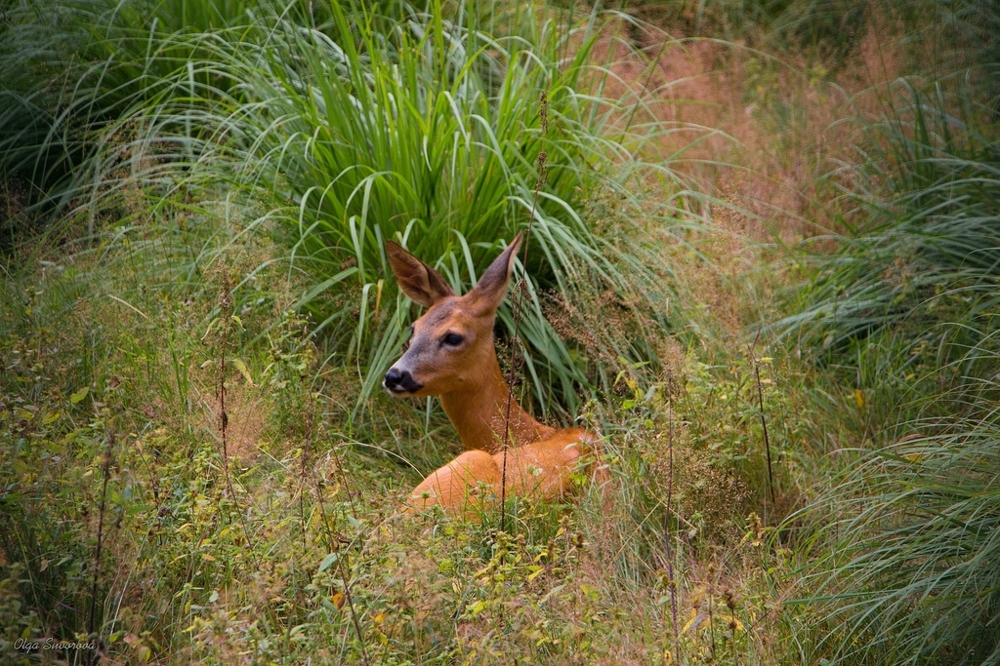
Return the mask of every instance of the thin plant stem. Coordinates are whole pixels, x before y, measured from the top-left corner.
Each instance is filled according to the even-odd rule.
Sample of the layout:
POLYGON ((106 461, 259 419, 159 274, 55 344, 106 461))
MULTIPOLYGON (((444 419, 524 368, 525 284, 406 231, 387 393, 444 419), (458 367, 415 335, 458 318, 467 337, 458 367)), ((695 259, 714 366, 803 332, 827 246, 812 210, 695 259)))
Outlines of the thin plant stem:
MULTIPOLYGON (((501 509, 500 532, 506 531, 506 497, 510 420, 513 401, 513 386, 517 361, 518 333, 522 310, 522 296, 524 276, 518 282, 512 298, 513 333, 510 352, 510 361, 507 380, 508 386, 502 443, 503 451, 501 477, 501 509)), ((545 182, 547 155, 546 151, 540 151, 537 158, 538 176, 534 190, 531 211, 526 229, 523 253, 525 270, 527 266, 528 250, 539 191, 545 182)), ((540 106, 539 111, 542 137, 547 133, 547 97, 544 91, 540 94, 540 106)))
POLYGON ((222 458, 226 489, 236 509, 247 545, 246 551, 249 555, 255 569, 257 568, 256 556, 251 545, 250 531, 243 513, 239 508, 229 469, 228 440, 228 414, 226 408, 226 355, 229 329, 232 323, 232 297, 227 270, 224 266, 222 278, 222 293, 220 297, 220 307, 222 334, 220 349, 219 380, 218 392, 220 428, 222 447, 222 458))
POLYGON ((775 504, 775 492, 773 479, 771 450, 767 428, 762 395, 762 388, 760 379, 759 366, 754 351, 760 334, 759 331, 753 345, 748 347, 753 367, 758 400, 759 414, 765 446, 768 477, 768 484, 772 510, 775 504))
POLYGON ((311 408, 307 414, 306 433, 300 458, 299 501, 303 551, 304 553, 307 546, 307 524, 305 510, 305 485, 306 481, 312 435, 313 420, 314 416, 311 408))
MULTIPOLYGON (((360 624, 351 593, 349 581, 343 562, 344 558, 340 555, 337 559, 338 569, 344 589, 344 596, 349 608, 352 624, 357 635, 364 662, 367 666, 370 662, 366 649, 360 624)), ((340 544, 330 525, 323 500, 319 478, 314 476, 314 488, 330 552, 341 555, 340 544)))
POLYGON ((350 487, 349 478, 345 473, 344 465, 339 452, 343 441, 331 449, 331 454, 333 457, 339 477, 349 501, 352 516, 357 519, 358 515, 353 492, 350 487))
POLYGON ((712 663, 716 663, 716 641, 714 621, 714 609, 713 600, 714 588, 712 580, 715 574, 713 563, 709 564, 709 579, 707 587, 708 611, 709 630, 710 642, 710 651, 712 663))
POLYGON ((666 561, 670 599, 671 618, 673 627, 675 663, 680 664, 680 650, 678 616, 674 561, 674 556, 669 525, 670 516, 672 509, 672 498, 674 475, 673 432, 672 398, 668 403, 668 472, 666 506, 664 517, 664 543, 667 557, 666 561))
MULTIPOLYGON (((115 441, 115 434, 112 429, 108 435, 108 441, 102 468, 103 478, 101 499, 99 507, 99 517, 97 531, 97 538, 94 559, 91 596, 88 624, 88 640, 95 636, 96 614, 96 607, 98 591, 99 574, 103 542, 103 527, 107 496, 107 488, 109 479, 113 448, 115 441)), ((88 663, 96 664, 99 658, 100 641, 95 641, 95 650, 88 655, 88 663)))
POLYGON ((740 665, 739 656, 736 649, 735 633, 737 628, 736 613, 736 604, 732 590, 728 589, 724 592, 724 599, 730 615, 729 626, 730 632, 729 636, 734 664, 738 666, 740 665))
POLYGON ((619 143, 623 143, 629 131, 637 111, 643 100, 642 91, 647 91, 654 74, 656 72, 659 61, 671 40, 664 39, 661 44, 659 51, 655 59, 650 62, 650 71, 645 81, 642 85, 641 91, 631 109, 626 123, 618 139, 619 143))

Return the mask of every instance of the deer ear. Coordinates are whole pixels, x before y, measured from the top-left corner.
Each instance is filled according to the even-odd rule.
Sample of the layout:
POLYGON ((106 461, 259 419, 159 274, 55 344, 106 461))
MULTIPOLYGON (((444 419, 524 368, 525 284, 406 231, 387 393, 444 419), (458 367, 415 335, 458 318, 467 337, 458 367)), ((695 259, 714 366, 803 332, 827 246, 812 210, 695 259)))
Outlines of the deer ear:
POLYGON ((521 242, 520 232, 511 242, 501 255, 497 257, 481 276, 474 288, 470 291, 468 295, 478 307, 495 312, 506 295, 514 260, 521 242))
POLYGON ((455 295, 454 291, 443 277, 435 270, 415 257, 393 241, 386 241, 386 248, 392 272, 405 295, 417 303, 428 308, 446 297, 455 295))

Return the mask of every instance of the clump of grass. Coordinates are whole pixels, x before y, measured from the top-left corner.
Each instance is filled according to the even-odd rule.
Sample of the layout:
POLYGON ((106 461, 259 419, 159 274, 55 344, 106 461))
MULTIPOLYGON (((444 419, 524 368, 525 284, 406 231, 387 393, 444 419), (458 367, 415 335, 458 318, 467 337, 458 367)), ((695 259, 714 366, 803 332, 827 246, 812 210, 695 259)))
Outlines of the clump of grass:
MULTIPOLYGON (((78 24, 107 25, 106 37, 74 50, 90 68, 68 70, 67 82, 10 90, 20 108, 50 109, 23 114, 4 141, 7 171, 25 175, 47 206, 79 210, 92 234, 98 222, 162 210, 166 199, 183 209, 226 192, 223 207, 255 211, 243 225, 248 233, 267 226, 289 246, 288 274, 307 274, 316 286, 302 294, 296 307, 308 312, 342 366, 355 368, 364 381, 359 405, 371 396, 400 345, 412 312, 390 278, 383 243, 393 237, 440 270, 459 291, 474 283, 478 267, 527 222, 539 151, 549 153, 549 175, 535 211, 533 253, 516 271, 529 276, 524 320, 525 366, 535 401, 544 412, 575 409, 578 390, 607 385, 614 372, 605 358, 656 361, 653 341, 644 325, 625 341, 597 329, 594 354, 564 343, 546 319, 542 304, 549 291, 567 301, 583 287, 618 294, 627 311, 645 310, 656 331, 670 326, 660 311, 665 282, 633 251, 651 244, 650 224, 682 241, 692 221, 686 186, 655 153, 658 126, 647 121, 645 92, 592 63, 592 48, 607 26, 597 12, 567 32, 552 14, 507 19, 503 34, 488 34, 471 6, 335 3, 317 12, 282 11, 266 2, 256 7, 266 22, 237 3, 218 16, 198 10, 192 23, 177 25, 188 4, 143 5, 105 17, 97 0, 81 5, 78 24), (606 193, 623 219, 645 218, 648 223, 628 225, 629 245, 603 239, 586 203, 606 193), (644 192, 662 187, 676 195, 669 205, 651 206, 644 192), (541 94, 548 94, 551 131, 543 134, 538 118, 541 94), (129 199, 125 182, 139 182, 140 197, 129 199), (68 101, 41 99, 51 89, 64 92, 68 101), (68 142, 52 143, 62 126, 68 142), (625 96, 604 94, 614 84, 625 96), (99 68, 102 53, 114 67, 99 68), (139 49, 140 38, 157 47, 139 49), (39 139, 26 140, 35 126, 39 139)), ((25 9, 11 33, 10 51, 31 42, 44 27, 25 9)), ((512 327, 507 306, 499 314, 504 332, 512 327)), ((51 54, 39 46, 41 63, 53 63, 51 54)))
MULTIPOLYGON (((995 534, 1000 520, 997 464, 1000 439, 995 408, 978 417, 948 421, 938 415, 906 421, 909 434, 875 451, 867 452, 847 471, 834 491, 820 500, 839 518, 820 531, 830 549, 811 566, 811 575, 826 606, 820 618, 829 628, 821 648, 834 663, 940 663, 991 664, 1000 659, 996 628, 1000 612, 1000 590, 996 562, 1000 554, 995 534)), ((995 386, 981 385, 983 399, 995 402, 995 386)))
MULTIPOLYGON (((472 12, 462 8, 452 20, 434 4, 427 13, 412 11, 405 23, 372 10, 377 32, 352 33, 347 12, 334 8, 331 24, 308 32, 274 31, 283 49, 302 55, 295 66, 272 67, 266 77, 250 75, 255 114, 242 131, 256 139, 246 158, 252 182, 280 195, 269 199, 275 207, 269 214, 287 229, 293 248, 293 263, 323 281, 302 300, 348 365, 356 365, 363 377, 362 400, 372 394, 402 342, 411 309, 391 281, 383 243, 393 237, 440 271, 459 293, 475 283, 478 267, 497 251, 495 239, 512 237, 534 209, 532 256, 514 270, 527 278, 522 339, 526 341, 525 365, 533 395, 544 412, 561 403, 573 410, 578 389, 607 381, 608 368, 596 358, 591 364, 556 335, 543 313, 542 294, 551 290, 565 297, 588 279, 617 294, 639 295, 638 285, 654 285, 653 273, 626 250, 602 240, 583 211, 589 198, 606 189, 620 199, 622 208, 638 215, 645 203, 629 184, 658 182, 668 187, 678 187, 668 164, 656 165, 636 158, 654 137, 641 125, 612 139, 616 119, 645 100, 640 96, 618 101, 600 95, 607 75, 588 63, 601 20, 595 15, 578 30, 562 34, 554 21, 523 19, 504 37, 486 35, 471 22, 472 12), (348 288, 358 295, 350 309, 330 310, 321 292, 348 288), (536 154, 548 153, 547 178, 534 208, 532 192, 538 179, 536 154), (549 133, 543 131, 539 118, 542 94, 548 95, 549 133)), ((617 356, 655 361, 647 335, 618 341, 595 330, 601 348, 617 356)), ((508 336, 513 321, 506 305, 498 316, 508 336)), ((669 225, 675 211, 664 210, 663 223, 669 225)))
MULTIPOLYGON (((36 2, 17 0, 4 7, 4 27, 0 34, 0 58, 8 75, 0 86, 0 179, 21 182, 33 220, 47 220, 46 228, 101 189, 115 191, 115 183, 109 172, 130 161, 122 146, 121 130, 137 111, 168 99, 226 93, 238 82, 213 69, 209 61, 218 42, 240 40, 240 34, 228 28, 248 19, 250 3, 234 0, 206 4, 185 0, 115 2, 111 0, 74 0, 70 2, 36 2)), ((92 219, 88 232, 96 231, 92 219)))
MULTIPOLYGON (((794 517, 814 522, 817 560, 809 565, 810 600, 820 604, 817 653, 834 663, 997 663, 997 609, 995 572, 996 546, 987 534, 996 521, 996 439, 995 388, 1000 237, 998 231, 998 150, 987 73, 992 65, 966 46, 960 75, 943 75, 944 67, 960 64, 954 52, 938 49, 925 63, 928 79, 903 78, 885 87, 874 120, 859 121, 864 141, 857 147, 858 165, 845 166, 850 206, 833 254, 813 256, 819 274, 799 296, 798 312, 778 324, 806 357, 829 369, 836 388, 831 402, 841 429, 830 443, 840 449, 842 472, 805 512, 794 517)), ((928 24, 911 34, 924 51, 962 26, 928 24)), ((938 3, 911 3, 905 10, 944 10, 938 3)))
POLYGON ((805 349, 810 347, 828 358, 852 354, 877 332, 891 329, 911 331, 911 342, 901 342, 896 353, 914 363, 926 358, 944 368, 959 355, 971 364, 975 359, 964 352, 982 349, 996 323, 991 315, 997 306, 997 283, 1000 273, 995 257, 999 244, 996 203, 1000 189, 998 144, 977 124, 983 110, 965 97, 964 120, 950 113, 943 97, 930 100, 904 81, 903 88, 911 103, 896 109, 895 114, 867 128, 873 147, 860 173, 859 191, 866 194, 860 203, 868 209, 866 219, 840 240, 837 254, 817 257, 821 275, 806 292, 802 311, 778 324, 805 349), (963 326, 938 326, 952 321, 963 326))

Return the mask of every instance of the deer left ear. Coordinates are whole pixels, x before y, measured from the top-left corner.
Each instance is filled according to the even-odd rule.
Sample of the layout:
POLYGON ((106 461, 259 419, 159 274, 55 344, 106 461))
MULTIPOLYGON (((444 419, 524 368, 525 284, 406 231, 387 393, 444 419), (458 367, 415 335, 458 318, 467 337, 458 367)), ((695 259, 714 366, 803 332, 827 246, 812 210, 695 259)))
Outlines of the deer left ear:
POLYGON ((482 309, 496 311, 506 294, 514 261, 521 242, 522 234, 518 233, 501 255, 496 258, 481 276, 476 285, 468 294, 475 304, 482 309))

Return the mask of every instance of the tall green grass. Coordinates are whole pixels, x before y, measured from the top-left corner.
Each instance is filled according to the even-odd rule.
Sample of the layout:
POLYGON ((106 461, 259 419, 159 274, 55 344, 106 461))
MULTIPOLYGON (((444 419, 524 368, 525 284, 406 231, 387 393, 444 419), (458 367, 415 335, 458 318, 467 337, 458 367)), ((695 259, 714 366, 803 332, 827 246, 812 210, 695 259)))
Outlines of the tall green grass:
MULTIPOLYGON (((581 290, 611 290, 626 297, 654 287, 653 273, 640 260, 594 233, 585 208, 596 197, 617 196, 623 209, 638 217, 645 198, 633 188, 679 188, 669 166, 637 161, 649 139, 641 129, 623 134, 615 124, 640 98, 612 101, 600 93, 609 74, 589 64, 599 19, 592 17, 580 33, 561 33, 556 21, 526 19, 516 34, 495 39, 467 25, 443 20, 440 6, 425 14, 414 14, 407 23, 390 22, 383 33, 352 36, 346 13, 334 10, 333 38, 321 32, 282 34, 280 51, 301 54, 297 68, 270 68, 269 76, 252 79, 257 108, 254 151, 247 156, 246 173, 275 194, 272 214, 293 238, 293 262, 323 279, 322 288, 347 288, 356 294, 351 307, 332 310, 311 292, 303 301, 336 341, 346 363, 357 363, 364 377, 363 396, 374 390, 400 346, 411 311, 391 282, 383 241, 393 237, 441 271, 459 293, 474 284, 479 269, 501 249, 496 239, 508 239, 531 222, 533 233, 527 265, 516 270, 516 279, 529 274, 522 324, 527 372, 539 404, 548 408, 556 396, 572 407, 577 389, 601 380, 608 386, 608 370, 586 356, 608 351, 632 360, 652 360, 649 338, 618 340, 595 331, 600 350, 572 350, 557 336, 546 319, 543 294, 553 291, 570 304, 581 290), (549 155, 537 199, 534 190, 540 179, 537 157, 542 151, 549 155), (547 111, 549 129, 542 128, 542 111, 547 111), (570 40, 582 40, 570 50, 570 40)), ((505 307, 499 317, 509 331, 513 313, 505 307)), ((631 231, 644 237, 644 229, 636 224, 631 231)))
POLYGON ((117 2, 113 0, 72 0, 68 2, 36 2, 17 0, 4 7, 4 25, 0 32, 0 57, 5 73, 0 89, 0 177, 16 180, 28 195, 26 203, 36 221, 55 220, 110 179, 106 144, 120 131, 122 121, 173 96, 188 97, 196 90, 228 90, 234 82, 214 71, 206 59, 218 42, 238 42, 242 33, 228 28, 253 17, 249 3, 238 0, 204 3, 182 0, 117 2), (183 77, 186 85, 178 86, 173 79, 183 77))
MULTIPOLYGON (((823 528, 824 552, 809 569, 826 609, 820 614, 828 629, 821 648, 833 663, 897 663, 1000 664, 997 624, 1000 619, 1000 541, 997 537, 1000 494, 1000 432, 997 421, 995 382, 982 382, 979 387, 977 414, 966 418, 942 418, 936 404, 927 417, 914 417, 905 422, 910 434, 877 450, 866 452, 842 477, 834 493, 824 499, 824 511, 838 517, 823 528)), ((969 404, 960 404, 953 411, 968 411, 969 404)), ((932 396, 935 402, 948 399, 943 396, 932 396)))
POLYGON ((997 203, 1000 192, 1000 153, 991 129, 980 124, 987 110, 965 97, 955 114, 943 95, 930 98, 905 82, 899 82, 908 103, 895 108, 892 115, 866 128, 870 147, 855 184, 863 222, 836 239, 840 248, 835 255, 817 257, 822 273, 805 293, 801 311, 780 323, 805 346, 835 354, 850 353, 878 331, 902 327, 913 335, 909 342, 900 341, 899 355, 928 358, 941 366, 985 342, 996 324, 994 315, 1000 301, 997 285, 1000 278, 1000 218, 997 203), (940 323, 961 323, 962 327, 941 327, 940 323))
MULTIPOLYGON (((657 364, 652 332, 666 330, 664 267, 652 251, 654 238, 684 241, 692 220, 690 191, 656 151, 658 128, 644 111, 646 93, 612 75, 609 57, 594 61, 597 39, 616 39, 603 14, 593 13, 567 31, 556 13, 526 13, 502 22, 503 35, 488 34, 472 4, 334 3, 310 13, 297 4, 238 3, 209 14, 181 2, 164 5, 127 4, 107 18, 96 0, 80 21, 94 20, 106 35, 76 54, 91 62, 71 85, 47 84, 70 96, 61 113, 50 113, 40 128, 24 121, 4 145, 8 172, 22 173, 42 193, 39 201, 69 206, 89 221, 134 219, 145 210, 169 216, 203 201, 217 201, 216 210, 239 211, 233 234, 270 232, 291 248, 285 260, 290 275, 306 275, 314 284, 295 306, 312 314, 316 335, 328 342, 334 363, 357 368, 363 405, 398 352, 413 312, 394 285, 384 254, 384 241, 393 237, 441 271, 459 292, 473 284, 480 269, 520 230, 532 226, 531 254, 515 276, 527 276, 521 326, 526 374, 533 398, 544 412, 575 408, 578 392, 611 385, 621 359, 657 364), (616 320, 629 322, 626 335, 598 327, 587 332, 589 347, 565 342, 549 320, 565 318, 586 298, 603 300, 616 320), (651 204, 647 193, 666 191, 668 204, 651 204), (138 184, 142 201, 128 200, 126 183, 138 184), (538 154, 547 153, 545 178, 540 178, 538 154), (54 141, 57 126, 66 128, 64 140, 54 141)), ((31 95, 48 89, 41 84, 20 95, 21 112, 32 116, 31 95)), ((510 331, 513 314, 507 305, 499 313, 504 330, 510 331)))
POLYGON ((820 654, 832 663, 999 663, 997 624, 1000 620, 996 577, 998 504, 996 390, 1000 301, 1000 160, 990 79, 995 63, 988 46, 959 39, 958 29, 979 20, 988 32, 992 7, 913 2, 904 8, 918 27, 907 36, 927 49, 949 43, 920 64, 924 76, 906 77, 881 88, 877 114, 860 120, 856 163, 843 165, 837 176, 846 189, 843 231, 832 254, 812 255, 818 275, 795 296, 797 312, 778 325, 808 358, 829 369, 845 400, 843 421, 853 423, 843 473, 803 515, 824 524, 815 535, 818 559, 807 567, 820 609, 820 654), (946 14, 966 22, 920 25, 919 18, 946 14))

